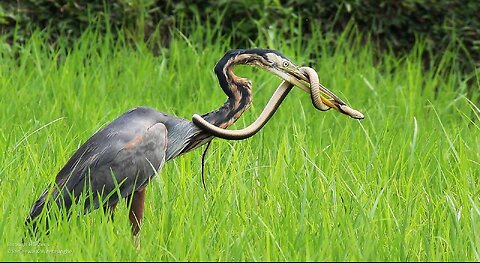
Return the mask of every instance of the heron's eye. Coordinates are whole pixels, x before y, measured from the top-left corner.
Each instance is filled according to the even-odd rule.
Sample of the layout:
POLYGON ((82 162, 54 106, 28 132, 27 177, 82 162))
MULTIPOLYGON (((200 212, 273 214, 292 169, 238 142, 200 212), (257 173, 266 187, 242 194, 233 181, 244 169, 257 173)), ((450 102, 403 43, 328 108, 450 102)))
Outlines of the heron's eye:
POLYGON ((284 61, 283 63, 283 67, 287 68, 289 66, 289 62, 288 61, 284 61))

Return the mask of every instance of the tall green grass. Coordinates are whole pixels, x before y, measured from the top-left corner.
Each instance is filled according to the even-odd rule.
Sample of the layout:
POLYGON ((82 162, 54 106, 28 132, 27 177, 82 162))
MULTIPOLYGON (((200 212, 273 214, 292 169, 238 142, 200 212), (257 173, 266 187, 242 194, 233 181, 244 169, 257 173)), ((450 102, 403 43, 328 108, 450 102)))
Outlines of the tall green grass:
MULTIPOLYGON (((43 33, 35 33, 24 47, 0 50, 0 201, 0 260, 67 260, 244 261, 330 261, 334 260, 445 261, 480 261, 480 116, 478 76, 463 76, 455 71, 455 49, 440 55, 428 71, 422 69, 423 46, 420 41, 409 55, 398 59, 388 54, 380 55, 357 35, 347 32, 339 38, 319 33, 304 41, 298 36, 280 37, 281 32, 261 31, 251 47, 276 48, 301 66, 311 64, 319 73, 322 83, 367 116, 359 122, 333 111, 321 112, 314 109, 308 95, 299 90, 292 91, 270 122, 256 136, 244 141, 214 140, 207 162, 206 191, 202 187, 200 169, 201 150, 197 150, 167 163, 148 187, 140 251, 132 245, 126 203, 120 203, 113 222, 99 210, 85 216, 59 221, 48 236, 41 236, 39 243, 20 244, 24 229, 23 222, 32 204, 79 146, 96 131, 120 114, 138 105, 145 105, 188 119, 195 113, 205 113, 221 105, 226 99, 212 71, 214 65, 226 50, 240 47, 231 46, 229 38, 217 38, 216 29, 199 28, 189 36, 177 31, 168 48, 162 48, 156 57, 149 50, 150 43, 129 44, 88 30, 70 49, 63 45, 53 48, 47 44, 43 33)), ((259 114, 280 80, 259 69, 239 67, 236 73, 253 81, 254 104, 233 127, 245 127, 259 114)))

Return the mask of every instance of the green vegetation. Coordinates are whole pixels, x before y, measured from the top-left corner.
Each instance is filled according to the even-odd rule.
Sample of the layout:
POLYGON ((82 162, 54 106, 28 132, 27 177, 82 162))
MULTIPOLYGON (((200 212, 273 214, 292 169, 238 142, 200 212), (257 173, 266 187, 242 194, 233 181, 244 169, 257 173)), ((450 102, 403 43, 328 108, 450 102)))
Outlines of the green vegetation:
MULTIPOLYGON (((359 31, 372 37, 374 47, 383 50, 393 50, 399 54, 404 54, 412 48, 418 36, 425 39, 426 51, 423 57, 426 61, 445 51, 450 44, 462 47, 458 55, 463 71, 470 72, 480 65, 480 20, 477 16, 480 12, 480 4, 478 0, 453 1, 447 0, 362 1, 358 0, 325 0, 321 1, 309 0, 238 0, 234 1, 224 0, 207 1, 203 0, 121 0, 99 1, 86 0, 82 1, 62 0, 23 0, 0 2, 0 33, 7 38, 10 43, 23 43, 34 29, 50 28, 50 41, 54 42, 61 36, 67 35, 72 39, 77 37, 92 23, 92 17, 102 20, 107 18, 113 32, 118 33, 117 29, 122 29, 122 34, 127 33, 129 39, 141 40, 150 38, 153 32, 162 31, 162 43, 168 43, 173 29, 181 27, 183 32, 193 32, 197 28, 189 26, 196 21, 201 21, 204 26, 219 26, 219 34, 231 37, 235 45, 249 45, 251 39, 256 39, 259 34, 272 34, 272 30, 280 29, 285 31, 285 24, 294 19, 303 27, 288 28, 289 34, 308 39, 321 27, 321 32, 338 34, 344 31, 348 23, 353 23, 359 31), (229 14, 220 19, 219 14, 229 14)), ((106 24, 101 24, 95 27, 103 32, 108 31, 106 24)))
MULTIPOLYGON (((402 261, 480 261, 480 105, 480 81, 478 76, 464 76, 456 70, 458 50, 448 49, 426 71, 421 65, 426 43, 419 41, 410 53, 399 59, 389 53, 378 57, 371 44, 363 42, 362 37, 348 31, 334 39, 332 34, 322 34, 317 27, 309 40, 277 34, 267 34, 251 41, 253 46, 277 49, 300 65, 312 65, 319 73, 322 83, 366 115, 366 119, 357 121, 333 111, 319 113, 311 104, 310 97, 299 89, 292 91, 271 121, 255 137, 242 141, 214 140, 207 161, 206 191, 202 187, 200 169, 201 149, 169 162, 147 188, 146 212, 141 239, 141 248, 138 252, 132 244, 125 202, 118 206, 114 223, 99 210, 87 215, 59 221, 49 236, 41 236, 38 244, 22 246, 23 222, 32 204, 78 147, 97 130, 120 114, 138 105, 145 105, 188 119, 195 113, 205 113, 221 105, 225 98, 212 71, 214 64, 231 47, 229 38, 218 38, 218 29, 199 26, 188 36, 174 30, 168 48, 160 48, 156 57, 149 50, 151 43, 137 42, 134 47, 121 37, 117 39, 88 30, 70 47, 62 37, 54 48, 47 44, 48 33, 34 33, 21 48, 1 46, 0 53, 0 197, 0 260, 46 260, 199 261, 284 261, 379 260, 402 261)), ((236 74, 252 79, 254 87, 254 104, 233 127, 239 128, 250 124, 259 114, 280 80, 259 69, 239 67, 236 74)))

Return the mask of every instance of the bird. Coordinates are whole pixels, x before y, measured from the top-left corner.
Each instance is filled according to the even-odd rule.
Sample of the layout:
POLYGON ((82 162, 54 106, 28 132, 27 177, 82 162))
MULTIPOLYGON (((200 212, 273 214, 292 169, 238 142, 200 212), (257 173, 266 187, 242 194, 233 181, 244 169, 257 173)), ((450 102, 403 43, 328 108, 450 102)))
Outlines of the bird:
MULTIPOLYGON (((144 205, 146 194, 146 188, 154 176, 158 174, 166 162, 208 143, 216 137, 189 120, 168 114, 146 106, 139 106, 122 114, 91 136, 86 142, 81 145, 57 174, 53 186, 47 188, 33 204, 25 221, 32 236, 38 229, 38 219, 44 209, 46 214, 54 204, 67 212, 79 201, 83 193, 89 193, 90 197, 84 199, 83 208, 84 215, 101 207, 113 213, 118 202, 122 199, 130 200, 128 215, 133 236, 139 235, 144 214, 144 205)), ((281 78, 289 90, 295 84, 304 89, 308 78, 294 63, 277 50, 267 49, 237 49, 227 51, 215 65, 214 70, 221 88, 228 98, 219 108, 200 116, 204 121, 223 130, 230 126, 248 109, 252 102, 252 82, 248 79, 234 75, 233 68, 238 65, 249 65, 261 68, 281 78)), ((49 231, 48 221, 44 228, 49 231)))

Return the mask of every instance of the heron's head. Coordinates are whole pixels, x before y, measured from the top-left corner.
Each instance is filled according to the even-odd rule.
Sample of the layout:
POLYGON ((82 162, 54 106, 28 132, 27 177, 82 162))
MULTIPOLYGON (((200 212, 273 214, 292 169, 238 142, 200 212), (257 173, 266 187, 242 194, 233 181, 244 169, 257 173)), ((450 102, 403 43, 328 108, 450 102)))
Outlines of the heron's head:
MULTIPOLYGON (((291 83, 308 93, 310 93, 309 80, 306 74, 300 70, 300 67, 298 66, 285 56, 276 50, 266 49, 240 49, 236 50, 231 50, 226 53, 224 57, 216 66, 229 64, 228 61, 233 62, 236 64, 242 64, 253 65, 261 68, 276 75, 282 79, 291 83)), ((321 96, 323 103, 336 110, 343 113, 343 110, 337 106, 346 104, 341 100, 332 92, 320 84, 320 91, 331 98, 328 98, 321 96)))

